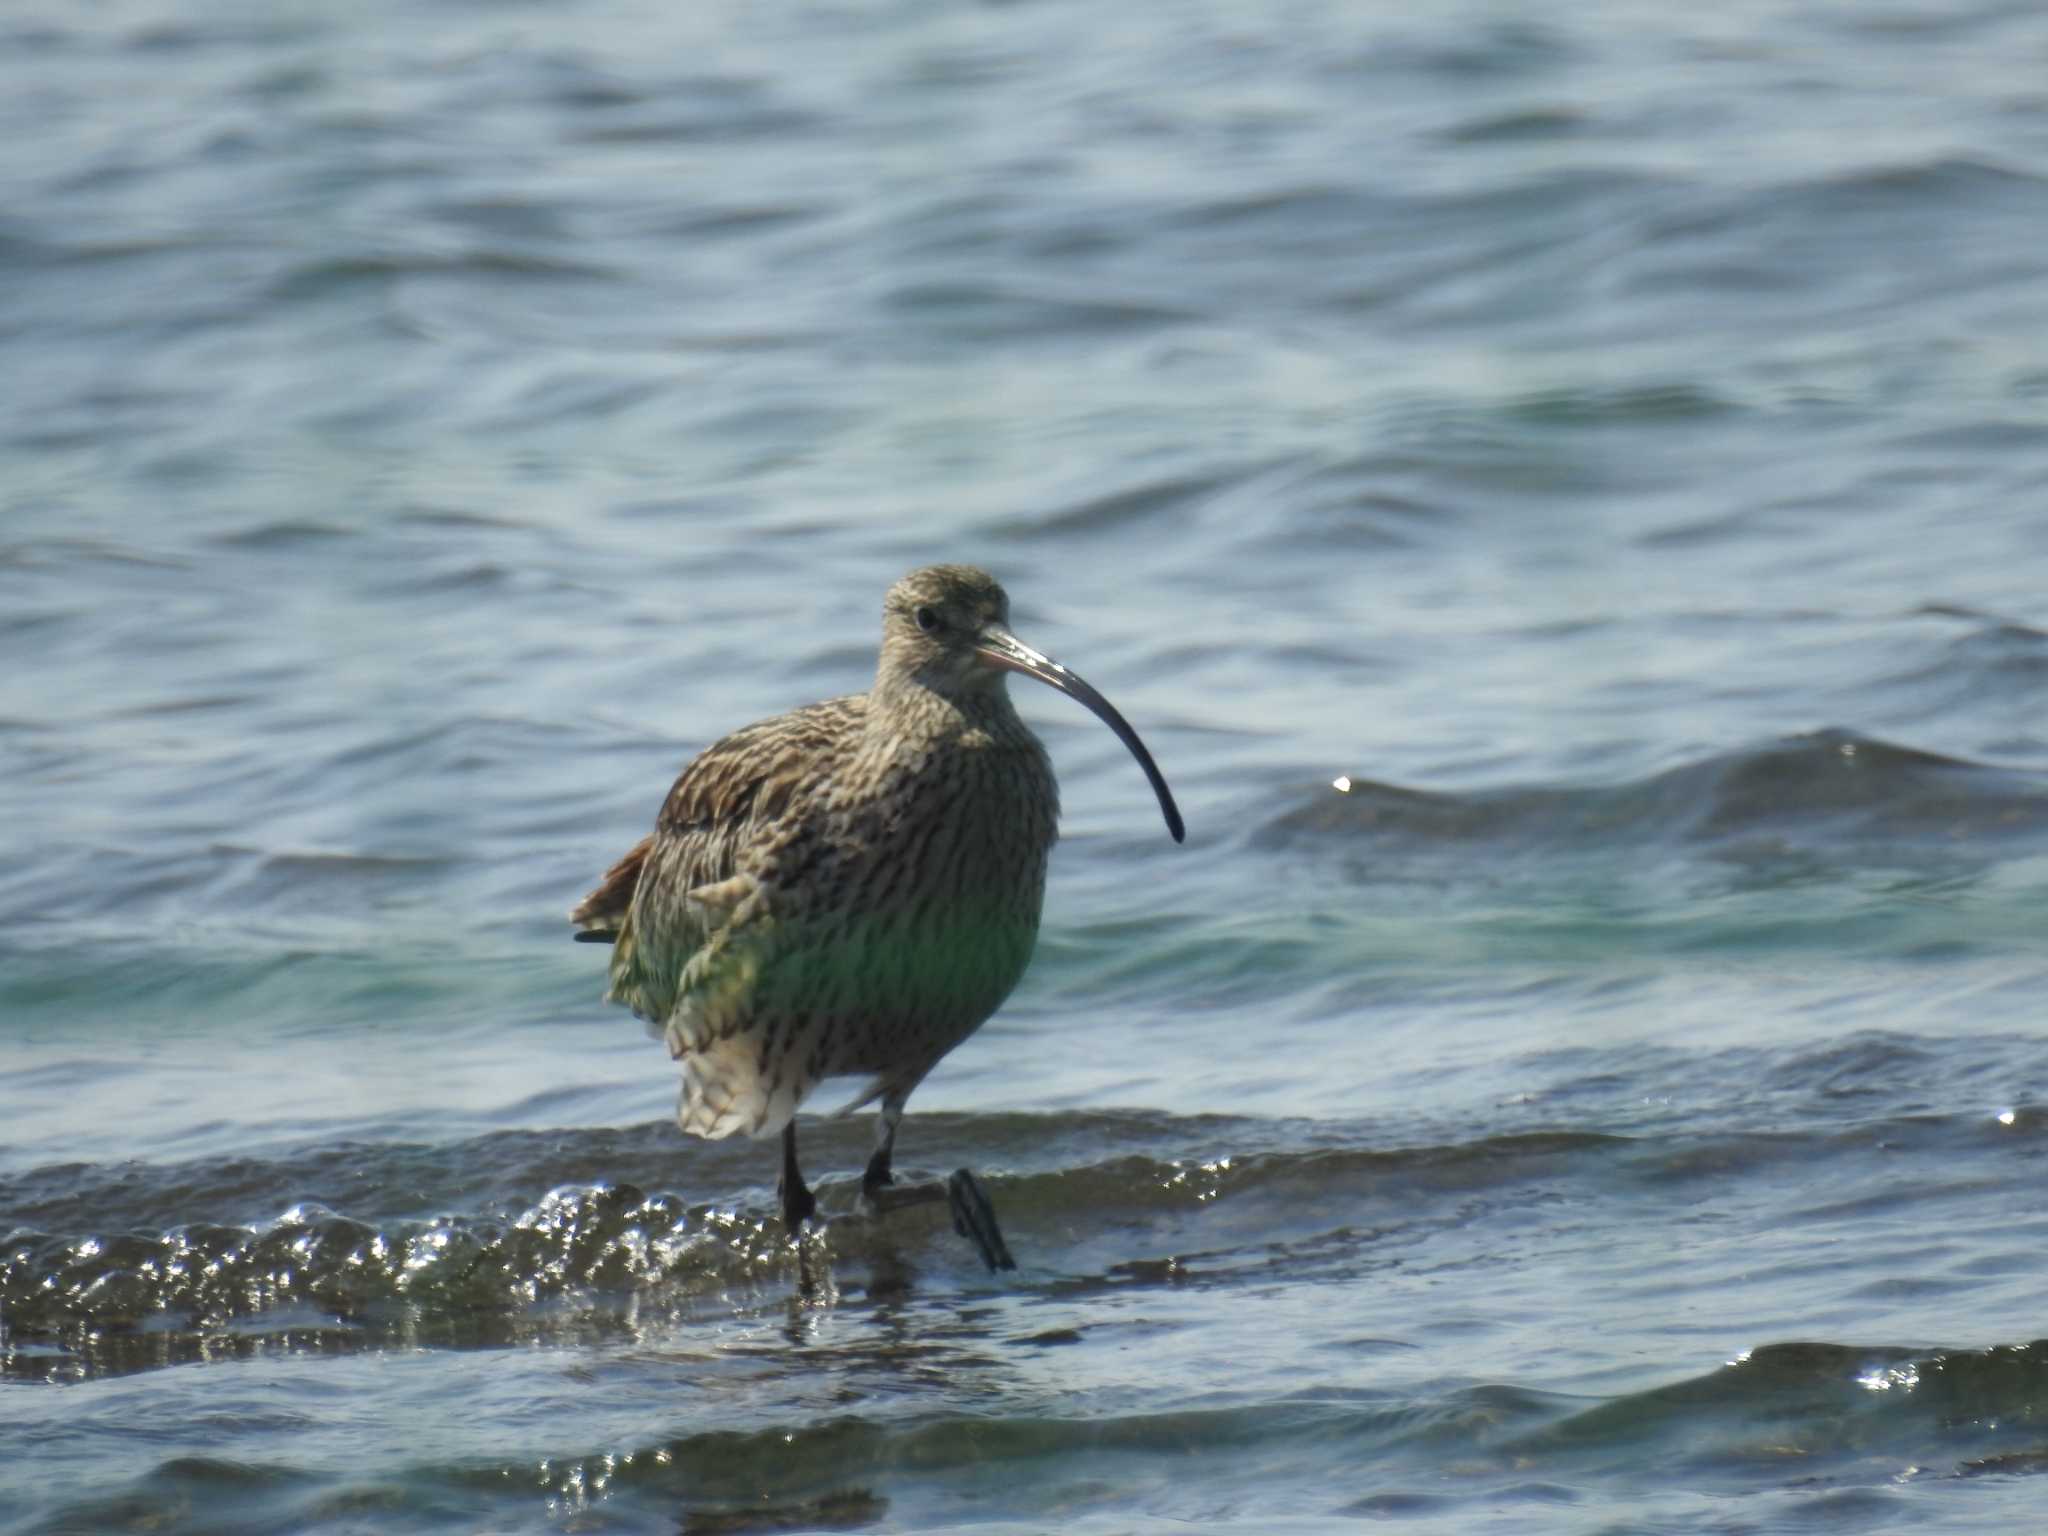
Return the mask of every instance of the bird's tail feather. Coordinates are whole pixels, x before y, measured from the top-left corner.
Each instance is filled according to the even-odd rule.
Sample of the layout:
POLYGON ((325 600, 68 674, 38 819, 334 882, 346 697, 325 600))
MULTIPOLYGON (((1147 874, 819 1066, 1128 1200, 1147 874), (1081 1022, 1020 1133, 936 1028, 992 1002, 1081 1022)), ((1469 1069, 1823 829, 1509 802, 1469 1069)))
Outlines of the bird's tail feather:
POLYGON ((613 938, 624 924, 653 841, 651 836, 643 839, 609 869, 601 881, 570 913, 570 921, 579 930, 575 937, 586 942, 606 942, 613 938))
POLYGON ((792 1078, 781 1082, 770 1081, 759 1072, 757 1050, 740 1038, 714 1042, 683 1057, 684 1077, 677 1117, 684 1132, 709 1139, 722 1139, 740 1132, 759 1139, 778 1134, 793 1117, 809 1085, 792 1078))

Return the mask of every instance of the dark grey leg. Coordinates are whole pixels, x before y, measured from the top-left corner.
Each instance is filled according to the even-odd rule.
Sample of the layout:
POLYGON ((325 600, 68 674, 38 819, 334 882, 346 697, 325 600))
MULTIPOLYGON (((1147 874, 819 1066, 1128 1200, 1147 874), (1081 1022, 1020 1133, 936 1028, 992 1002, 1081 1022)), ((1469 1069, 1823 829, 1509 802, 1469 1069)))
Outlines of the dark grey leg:
POLYGON ((783 1167, 778 1183, 778 1194, 783 1219, 792 1239, 800 1235, 802 1224, 816 1212, 816 1200, 804 1182, 797 1163, 795 1124, 793 1120, 785 1126, 783 1134, 783 1167))
POLYGON ((876 1146, 863 1175, 863 1196, 871 1205, 876 1203, 877 1190, 894 1183, 892 1172, 893 1147, 897 1129, 904 1111, 907 1094, 891 1092, 883 1098, 878 1119, 876 1146))

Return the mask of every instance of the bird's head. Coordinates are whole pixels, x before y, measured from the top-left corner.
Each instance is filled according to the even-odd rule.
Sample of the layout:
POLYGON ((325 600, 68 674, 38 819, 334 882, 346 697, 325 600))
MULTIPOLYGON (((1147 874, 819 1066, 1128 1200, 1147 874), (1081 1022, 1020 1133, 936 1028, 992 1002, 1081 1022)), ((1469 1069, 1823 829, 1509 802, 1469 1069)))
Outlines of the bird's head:
POLYGON ((885 599, 880 679, 885 684, 900 680, 920 685, 966 708, 977 698, 1001 692, 1007 672, 1018 672, 1048 684, 1080 702, 1111 728, 1136 758, 1153 787, 1174 840, 1184 840, 1184 825, 1170 792, 1150 754, 1126 720, 1098 691, 1069 669, 1022 642, 1009 631, 1009 601, 1003 587, 984 571, 965 565, 939 565, 915 570, 894 584, 885 599))
POLYGON ((913 571, 894 584, 885 599, 882 664, 885 675, 908 678, 950 698, 991 691, 1001 686, 1003 672, 982 653, 995 637, 1008 638, 1009 600, 1003 588, 987 572, 965 565, 939 565, 913 571))

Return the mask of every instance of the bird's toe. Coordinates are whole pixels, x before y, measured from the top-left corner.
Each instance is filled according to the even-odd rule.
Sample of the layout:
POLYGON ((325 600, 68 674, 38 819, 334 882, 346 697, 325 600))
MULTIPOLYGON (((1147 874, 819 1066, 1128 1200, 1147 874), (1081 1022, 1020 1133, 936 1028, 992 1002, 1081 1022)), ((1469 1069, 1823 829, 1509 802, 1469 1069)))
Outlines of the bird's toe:
POLYGON ((1016 1265, 997 1222, 992 1205, 972 1173, 964 1168, 956 1171, 948 1181, 947 1192, 956 1233, 974 1242, 988 1268, 993 1272, 1016 1269, 1016 1265))

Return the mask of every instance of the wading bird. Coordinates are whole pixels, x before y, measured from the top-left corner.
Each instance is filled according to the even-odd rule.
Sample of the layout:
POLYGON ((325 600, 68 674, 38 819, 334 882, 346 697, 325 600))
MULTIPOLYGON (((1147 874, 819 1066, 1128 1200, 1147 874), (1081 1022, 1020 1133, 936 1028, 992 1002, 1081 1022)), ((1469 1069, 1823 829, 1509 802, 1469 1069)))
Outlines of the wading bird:
MULTIPOLYGON (((938 565, 909 573, 886 594, 878 675, 870 691, 809 705, 736 731, 703 751, 675 780, 654 827, 571 913, 577 939, 613 943, 608 996, 661 1028, 683 1071, 679 1124, 694 1136, 782 1136, 781 1215, 793 1238, 816 1208, 798 1167, 794 1113, 821 1079, 856 1074, 867 1081, 842 1114, 880 1101, 878 1139, 862 1179, 863 1204, 875 1213, 926 1193, 891 1189, 894 1138, 909 1095, 940 1060, 992 1015, 1023 974, 1034 947, 1058 813, 1057 786, 1046 751, 1015 711, 1005 685, 1010 671, 1043 681, 1083 703, 1116 733, 1147 775, 1175 841, 1185 838, 1181 816, 1152 757, 1126 720, 1087 682, 1010 634, 1007 594, 988 574, 971 566, 938 565)), ((987 1201, 964 1168, 947 1185, 955 1222, 993 1269, 1014 1267, 987 1201)))

